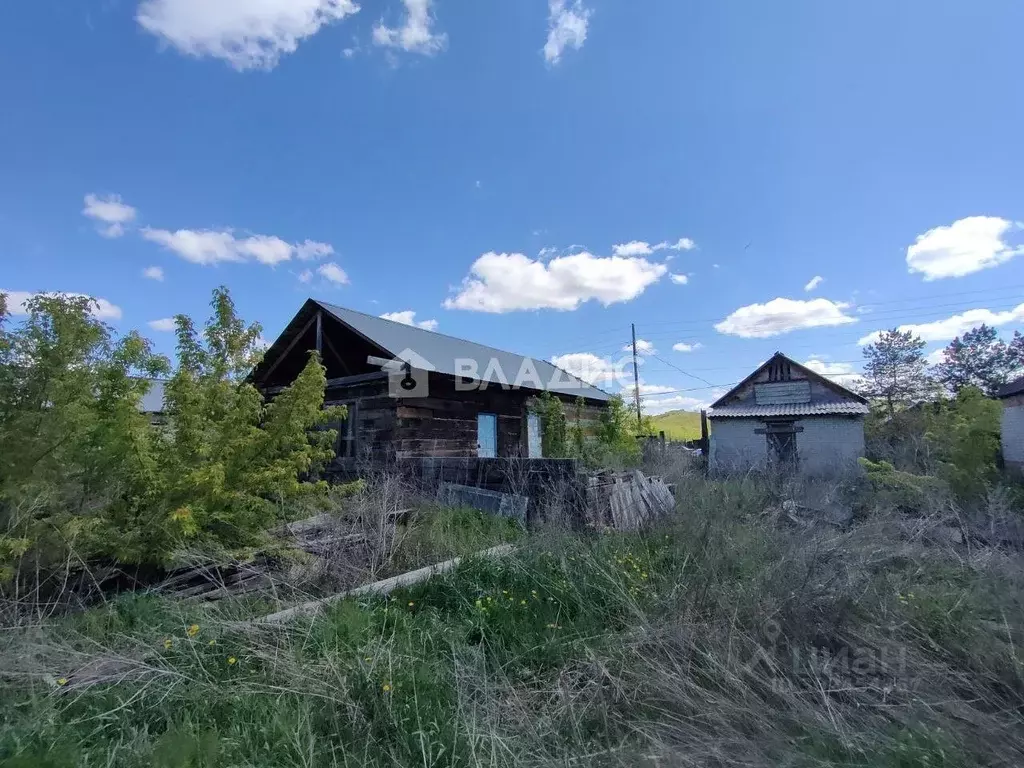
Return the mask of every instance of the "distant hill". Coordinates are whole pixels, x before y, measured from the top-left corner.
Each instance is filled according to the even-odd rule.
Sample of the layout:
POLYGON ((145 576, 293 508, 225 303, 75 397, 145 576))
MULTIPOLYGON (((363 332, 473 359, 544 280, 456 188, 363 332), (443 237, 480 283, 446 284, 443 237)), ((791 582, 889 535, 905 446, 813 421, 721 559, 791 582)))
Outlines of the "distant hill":
POLYGON ((675 410, 651 417, 657 431, 665 431, 667 439, 679 441, 697 439, 701 438, 700 417, 699 412, 693 412, 682 410, 675 410))

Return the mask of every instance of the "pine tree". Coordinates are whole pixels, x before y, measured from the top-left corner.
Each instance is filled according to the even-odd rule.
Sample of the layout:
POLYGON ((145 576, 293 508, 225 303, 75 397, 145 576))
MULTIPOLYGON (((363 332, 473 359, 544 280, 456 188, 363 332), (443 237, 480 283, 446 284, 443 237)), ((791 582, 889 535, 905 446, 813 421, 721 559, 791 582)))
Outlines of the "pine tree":
MULTIPOLYGON (((1015 359, 1018 353, 1011 351, 1011 347, 999 339, 996 329, 983 324, 954 339, 944 350, 944 361, 935 367, 936 378, 955 394, 967 387, 975 387, 990 396, 1009 380, 1021 363, 1015 359)), ((1016 342, 1016 348, 1020 349, 1024 342, 1016 342)))
POLYGON ((928 398, 934 393, 935 385, 928 372, 928 366, 924 354, 925 342, 909 331, 902 332, 895 328, 888 331, 882 331, 877 341, 864 348, 863 353, 865 358, 864 373, 866 383, 862 391, 866 397, 883 402, 890 416, 894 415, 896 410, 928 398))

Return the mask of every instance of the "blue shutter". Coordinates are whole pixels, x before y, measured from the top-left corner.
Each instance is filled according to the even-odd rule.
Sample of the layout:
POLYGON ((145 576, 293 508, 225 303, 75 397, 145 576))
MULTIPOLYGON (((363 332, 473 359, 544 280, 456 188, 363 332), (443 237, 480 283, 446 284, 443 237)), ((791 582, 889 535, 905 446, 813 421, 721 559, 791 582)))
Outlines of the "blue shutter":
POLYGON ((497 455, 497 416, 493 414, 482 413, 478 415, 478 456, 482 458, 495 458, 497 455))

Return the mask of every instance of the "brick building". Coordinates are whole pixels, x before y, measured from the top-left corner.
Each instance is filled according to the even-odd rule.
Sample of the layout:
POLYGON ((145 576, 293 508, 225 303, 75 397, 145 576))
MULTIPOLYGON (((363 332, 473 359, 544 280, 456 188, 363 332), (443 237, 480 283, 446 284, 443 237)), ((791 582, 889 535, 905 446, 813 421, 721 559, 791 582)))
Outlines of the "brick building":
POLYGON ((709 468, 714 471, 741 471, 775 467, 816 475, 840 474, 857 470, 857 459, 864 454, 864 417, 869 411, 866 399, 777 352, 774 356, 712 405, 708 413, 711 428, 709 452, 709 468))

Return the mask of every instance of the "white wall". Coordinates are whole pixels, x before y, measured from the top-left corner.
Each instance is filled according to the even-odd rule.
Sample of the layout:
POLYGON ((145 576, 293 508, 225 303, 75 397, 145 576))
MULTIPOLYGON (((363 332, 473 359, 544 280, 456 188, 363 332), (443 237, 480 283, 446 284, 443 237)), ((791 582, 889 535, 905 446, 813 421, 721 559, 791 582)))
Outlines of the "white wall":
POLYGON ((1001 420, 1001 437, 1003 457, 1008 466, 1019 468, 1024 464, 1024 405, 1013 405, 1005 404, 1003 410, 1001 420))
POLYGON ((763 465, 767 459, 767 445, 765 436, 756 434, 754 430, 764 428, 764 423, 758 419, 738 418, 711 419, 709 468, 713 471, 743 471, 763 465))
MULTIPOLYGON (((858 471, 857 458, 864 455, 864 440, 863 419, 824 416, 798 420, 795 425, 803 430, 795 436, 801 473, 824 475, 858 471)), ((756 434, 755 430, 765 428, 765 423, 759 419, 728 418, 712 419, 711 426, 709 468, 714 471, 743 471, 761 467, 768 461, 766 435, 756 434)), ((1022 410, 1022 438, 1024 438, 1024 408, 1022 410)), ((1021 440, 1022 458, 1024 458, 1024 439, 1021 440)))

